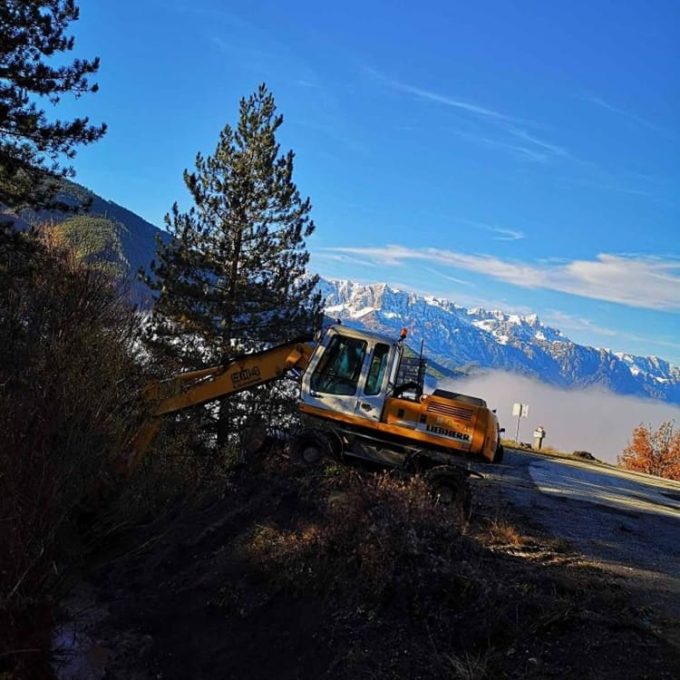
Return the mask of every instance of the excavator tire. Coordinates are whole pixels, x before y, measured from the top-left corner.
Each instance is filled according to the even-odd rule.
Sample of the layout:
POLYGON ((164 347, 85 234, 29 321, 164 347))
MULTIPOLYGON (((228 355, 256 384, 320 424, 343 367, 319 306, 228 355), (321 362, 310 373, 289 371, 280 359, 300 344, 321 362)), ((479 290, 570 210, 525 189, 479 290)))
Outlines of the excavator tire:
POLYGON ((502 444, 498 443, 492 463, 499 464, 502 462, 504 455, 504 448, 502 444))
POLYGON ((442 465, 430 468, 423 476, 436 503, 454 509, 458 508, 466 521, 470 518, 471 510, 471 495, 468 479, 464 472, 453 466, 442 465))
POLYGON ((309 467, 319 465, 333 457, 333 448, 327 436, 321 432, 309 429, 311 430, 304 430, 294 437, 290 446, 290 452, 292 460, 297 464, 309 467))

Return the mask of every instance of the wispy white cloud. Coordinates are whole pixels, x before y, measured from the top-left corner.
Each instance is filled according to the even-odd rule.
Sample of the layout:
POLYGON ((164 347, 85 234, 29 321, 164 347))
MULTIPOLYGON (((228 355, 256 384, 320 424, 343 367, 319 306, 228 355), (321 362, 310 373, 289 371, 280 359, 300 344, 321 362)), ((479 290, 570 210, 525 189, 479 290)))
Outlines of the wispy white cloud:
POLYGON ((210 41, 218 52, 224 53, 230 55, 238 54, 242 64, 252 70, 265 69, 268 64, 282 61, 286 57, 281 53, 274 51, 273 46, 268 51, 252 45, 244 45, 240 40, 228 40, 219 35, 214 35, 210 37, 210 41))
MULTIPOLYGON (((605 174, 605 179, 601 180, 597 179, 589 179, 581 176, 577 177, 561 177, 557 179, 562 182, 570 185, 608 191, 642 197, 652 197, 652 193, 644 189, 640 189, 623 184, 612 177, 607 178, 605 174)), ((598 175, 604 175, 601 171, 598 175)))
POLYGON ((389 81, 395 88, 414 95, 420 98, 442 104, 454 108, 485 117, 508 121, 515 121, 516 119, 512 117, 474 103, 454 98, 431 91, 423 89, 395 81, 389 81))
POLYGON ((350 256, 345 254, 333 252, 328 252, 328 249, 316 249, 311 256, 315 260, 321 260, 338 263, 358 265, 372 268, 376 267, 376 262, 368 259, 362 259, 356 256, 350 256))
POLYGON ((512 241, 521 240, 526 238, 526 234, 522 231, 494 226, 485 226, 486 229, 491 232, 496 234, 495 240, 508 241, 512 241))
POLYGON ((467 218, 457 218, 456 221, 466 225, 482 229, 495 234, 494 240, 511 241, 521 240, 526 238, 526 234, 522 231, 514 229, 503 227, 496 224, 491 224, 479 221, 466 219, 467 218))
POLYGON ((474 287, 474 284, 472 282, 449 275, 442 272, 436 269, 428 267, 424 267, 425 271, 432 273, 444 279, 461 285, 474 287))
POLYGON ((609 254, 599 254, 594 260, 574 260, 559 264, 533 264, 486 255, 471 254, 432 248, 413 249, 397 245, 382 247, 344 247, 325 249, 331 252, 349 254, 390 266, 398 266, 405 262, 414 260, 428 262, 485 275, 522 288, 545 289, 641 308, 680 312, 680 259, 667 259, 651 256, 632 258, 609 254))
POLYGON ((641 342, 665 348, 671 348, 676 350, 680 349, 680 342, 663 339, 656 337, 652 338, 635 334, 625 334, 624 337, 641 342))
POLYGON ((504 149, 512 152, 521 159, 543 163, 547 162, 549 158, 549 153, 526 146, 522 146, 512 142, 461 130, 454 129, 452 132, 461 138, 487 147, 504 149))
POLYGON ((507 131, 516 137, 532 144, 555 156, 565 157, 570 157, 569 152, 564 147, 551 143, 539 138, 523 129, 513 128, 507 128, 507 131))
POLYGON ((544 163, 552 157, 570 157, 568 151, 561 146, 544 140, 529 132, 524 128, 530 123, 514 116, 456 96, 452 96, 390 78, 371 68, 366 67, 364 71, 377 80, 393 89, 409 94, 418 99, 443 105, 471 115, 474 119, 493 124, 496 135, 501 134, 502 138, 461 130, 453 130, 453 133, 464 139, 489 147, 503 149, 515 153, 519 158, 544 163))
POLYGON ((559 310, 552 310, 542 316, 543 320, 548 324, 563 331, 579 331, 607 337, 613 337, 621 335, 618 331, 598 325, 591 320, 585 317, 566 313, 559 310))
MULTIPOLYGON (((334 144, 335 148, 350 149, 354 152, 364 155, 368 153, 367 147, 355 136, 351 132, 343 121, 332 115, 328 119, 308 117, 298 117, 291 122, 291 125, 322 135, 334 144)), ((323 147, 317 152, 322 153, 328 153, 327 149, 323 147)))
POLYGON ((521 123, 521 120, 507 114, 499 112, 477 103, 446 95, 430 90, 418 87, 393 79, 387 77, 381 73, 369 67, 365 67, 364 72, 397 90, 413 95, 418 98, 425 100, 434 102, 469 113, 486 118, 517 123, 521 123))
POLYGON ((586 99, 597 106, 607 110, 636 123, 641 126, 670 137, 676 139, 676 136, 669 130, 629 111, 622 109, 611 104, 600 97, 587 94, 586 99))
POLYGON ((219 36, 211 36, 211 42, 218 48, 224 51, 229 49, 230 47, 229 43, 219 36))

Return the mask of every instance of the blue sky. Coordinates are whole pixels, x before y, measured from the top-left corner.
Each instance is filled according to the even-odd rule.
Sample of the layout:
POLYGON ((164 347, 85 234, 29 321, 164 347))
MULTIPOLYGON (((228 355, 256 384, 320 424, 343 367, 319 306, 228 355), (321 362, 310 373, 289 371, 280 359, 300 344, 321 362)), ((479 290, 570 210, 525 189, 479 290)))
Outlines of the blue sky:
POLYGON ((109 123, 109 132, 101 142, 80 152, 75 162, 79 181, 160 226, 173 201, 189 207, 181 176, 198 151, 212 153, 221 127, 236 120, 239 99, 265 80, 286 119, 279 135, 283 147, 296 150, 296 181, 302 193, 311 196, 317 230, 309 243, 313 269, 329 277, 388 282, 401 287, 443 296, 465 305, 536 313, 576 341, 641 354, 656 354, 680 365, 680 5, 675 0, 532 2, 224 2, 217 0, 122 0, 115 3, 81 0, 81 19, 74 27, 77 54, 101 56, 100 93, 62 107, 109 123))

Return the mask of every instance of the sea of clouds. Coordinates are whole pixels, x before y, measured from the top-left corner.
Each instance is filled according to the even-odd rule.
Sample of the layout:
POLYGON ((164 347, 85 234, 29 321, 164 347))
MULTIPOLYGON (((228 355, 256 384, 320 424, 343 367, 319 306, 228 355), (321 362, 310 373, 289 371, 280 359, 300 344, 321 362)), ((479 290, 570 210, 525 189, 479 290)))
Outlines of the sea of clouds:
POLYGON ((641 424, 650 425, 655 429, 662 421, 673 420, 680 428, 680 407, 657 401, 617 395, 604 389, 596 388, 565 390, 544 384, 532 379, 504 372, 495 371, 460 380, 446 380, 438 382, 440 388, 485 398, 490 408, 496 409, 502 427, 506 427, 505 438, 515 439, 518 419, 512 415, 513 402, 529 403, 529 417, 520 419, 519 441, 531 442, 534 429, 540 425, 547 431, 544 445, 568 452, 585 449, 601 460, 613 463, 629 442, 634 428, 641 424))

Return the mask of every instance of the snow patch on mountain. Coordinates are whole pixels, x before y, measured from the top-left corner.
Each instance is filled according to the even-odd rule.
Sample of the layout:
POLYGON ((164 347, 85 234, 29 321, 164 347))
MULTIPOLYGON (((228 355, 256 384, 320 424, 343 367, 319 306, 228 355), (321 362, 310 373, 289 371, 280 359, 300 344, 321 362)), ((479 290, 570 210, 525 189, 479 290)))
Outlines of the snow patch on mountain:
POLYGON ((409 342, 416 348, 424 340, 428 356, 448 368, 469 373, 491 369, 499 369, 537 378, 544 382, 566 388, 603 386, 617 393, 653 398, 680 405, 680 369, 657 357, 644 357, 576 344, 559 330, 543 324, 537 314, 521 315, 477 307, 468 309, 444 298, 423 296, 393 288, 384 283, 364 284, 343 280, 322 280, 318 284, 326 300, 326 312, 329 316, 345 320, 349 324, 398 336, 402 327, 409 328, 409 342))

